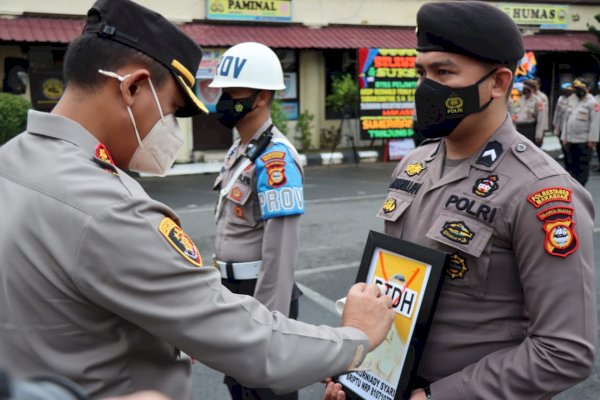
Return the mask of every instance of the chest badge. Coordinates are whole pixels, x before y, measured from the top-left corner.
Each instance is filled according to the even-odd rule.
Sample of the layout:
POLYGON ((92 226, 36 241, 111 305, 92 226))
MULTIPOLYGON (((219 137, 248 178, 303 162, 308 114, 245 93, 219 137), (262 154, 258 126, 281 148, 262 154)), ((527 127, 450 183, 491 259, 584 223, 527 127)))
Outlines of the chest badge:
POLYGON ((482 178, 476 180, 475 184, 473 187, 473 193, 478 196, 483 197, 487 197, 491 195, 495 191, 499 188, 498 179, 499 181, 498 175, 490 175, 490 176, 482 178))
POLYGON ((446 222, 443 227, 441 234, 445 237, 454 242, 465 245, 469 244, 475 235, 469 227, 462 221, 456 221, 454 222, 446 222))
POLYGON ((469 268, 467 266, 466 259, 456 252, 451 255, 449 259, 449 264, 446 273, 452 280, 463 278, 468 271, 469 268))
POLYGON ((407 167, 405 171, 408 176, 410 176, 419 175, 422 171, 426 169, 423 163, 419 162, 418 163, 410 164, 407 167))
POLYGON ((396 210, 397 206, 397 202, 395 198, 388 198, 384 204, 383 208, 383 212, 386 214, 388 214, 396 210))

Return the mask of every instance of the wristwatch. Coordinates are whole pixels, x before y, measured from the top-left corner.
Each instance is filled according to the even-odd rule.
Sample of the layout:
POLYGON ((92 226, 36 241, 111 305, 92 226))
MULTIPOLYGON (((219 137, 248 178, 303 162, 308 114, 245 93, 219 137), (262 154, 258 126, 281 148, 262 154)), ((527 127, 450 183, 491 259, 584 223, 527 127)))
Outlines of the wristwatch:
POLYGON ((433 400, 433 398, 431 394, 431 390, 429 386, 428 386, 424 388, 424 389, 426 400, 433 400))

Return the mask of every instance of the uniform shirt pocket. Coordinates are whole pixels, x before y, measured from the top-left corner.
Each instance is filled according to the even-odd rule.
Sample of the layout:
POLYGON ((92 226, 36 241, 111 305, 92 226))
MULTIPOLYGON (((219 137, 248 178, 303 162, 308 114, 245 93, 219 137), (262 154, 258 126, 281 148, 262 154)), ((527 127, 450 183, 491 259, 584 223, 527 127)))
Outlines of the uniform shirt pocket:
POLYGON ((587 110, 578 110, 576 117, 578 121, 588 121, 589 119, 589 111, 587 110))
POLYGON ((227 196, 228 202, 231 212, 231 223, 246 226, 254 227, 257 223, 254 204, 257 201, 249 201, 252 197, 252 190, 250 186, 248 186, 240 183, 233 186, 233 187, 227 196))
POLYGON ((450 262, 446 272, 444 287, 448 290, 460 292, 477 297, 485 296, 491 251, 491 239, 493 232, 493 228, 485 223, 454 213, 442 211, 426 235, 429 238, 443 245, 442 249, 450 254, 450 262))
POLYGON ((388 221, 396 221, 404 212, 409 207, 412 202, 413 198, 407 198, 392 190, 388 190, 388 195, 377 215, 377 217, 381 218, 388 221))

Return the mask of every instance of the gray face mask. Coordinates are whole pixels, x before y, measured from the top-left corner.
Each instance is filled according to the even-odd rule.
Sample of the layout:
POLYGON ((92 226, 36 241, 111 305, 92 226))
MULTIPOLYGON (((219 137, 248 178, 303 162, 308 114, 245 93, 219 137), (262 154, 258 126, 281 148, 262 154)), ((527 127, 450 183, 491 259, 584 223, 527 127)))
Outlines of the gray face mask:
MULTIPOLYGON (((164 116, 154 86, 149 78, 149 85, 161 117, 145 137, 141 139, 131 108, 127 105, 127 110, 135 132, 138 143, 138 147, 131 158, 128 168, 133 171, 145 173, 160 176, 164 176, 168 170, 173 164, 179 151, 183 144, 183 135, 179 128, 177 121, 174 114, 164 116)), ((109 71, 99 70, 98 72, 104 75, 115 78, 121 82, 128 77, 123 77, 113 72, 109 71)))

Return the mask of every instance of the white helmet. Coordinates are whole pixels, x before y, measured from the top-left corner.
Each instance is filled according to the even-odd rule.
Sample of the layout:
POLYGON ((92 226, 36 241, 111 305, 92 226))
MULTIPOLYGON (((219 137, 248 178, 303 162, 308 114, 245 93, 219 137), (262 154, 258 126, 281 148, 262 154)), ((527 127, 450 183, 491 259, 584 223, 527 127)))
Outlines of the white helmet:
POLYGON ((285 89, 281 64, 276 54, 268 47, 262 44, 254 42, 244 42, 236 45, 228 49, 223 55, 217 67, 217 72, 215 77, 209 87, 218 88, 238 87, 268 90, 280 90, 285 89))

